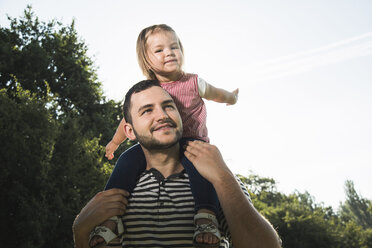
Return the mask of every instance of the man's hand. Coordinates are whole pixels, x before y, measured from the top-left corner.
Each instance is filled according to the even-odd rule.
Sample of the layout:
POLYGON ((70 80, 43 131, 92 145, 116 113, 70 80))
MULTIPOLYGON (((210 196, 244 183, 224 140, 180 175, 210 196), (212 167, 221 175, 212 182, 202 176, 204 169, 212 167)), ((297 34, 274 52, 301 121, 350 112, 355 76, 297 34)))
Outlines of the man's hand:
POLYGON ((229 170, 224 161, 220 152, 217 147, 208 143, 200 141, 188 141, 184 154, 190 160, 201 175, 213 184, 216 183, 227 173, 231 174, 230 170, 229 170))
POLYGON ((75 242, 75 247, 89 247, 88 242, 90 232, 94 229, 94 227, 102 223, 111 217, 124 214, 128 203, 127 199, 126 197, 130 195, 127 191, 120 189, 112 189, 97 193, 87 204, 81 211, 74 221, 73 226, 73 230, 75 242))

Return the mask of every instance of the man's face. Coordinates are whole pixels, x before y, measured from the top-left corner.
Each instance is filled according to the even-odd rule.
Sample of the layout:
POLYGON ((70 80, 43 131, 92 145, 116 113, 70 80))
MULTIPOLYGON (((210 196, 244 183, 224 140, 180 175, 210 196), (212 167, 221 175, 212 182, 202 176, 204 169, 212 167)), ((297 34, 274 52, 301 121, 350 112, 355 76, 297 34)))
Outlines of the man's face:
POLYGON ((138 93, 134 93, 131 98, 131 103, 130 112, 132 119, 132 128, 138 142, 145 148, 149 150, 155 150, 168 148, 178 143, 183 131, 181 118, 174 102, 170 95, 160 87, 155 86, 138 93))

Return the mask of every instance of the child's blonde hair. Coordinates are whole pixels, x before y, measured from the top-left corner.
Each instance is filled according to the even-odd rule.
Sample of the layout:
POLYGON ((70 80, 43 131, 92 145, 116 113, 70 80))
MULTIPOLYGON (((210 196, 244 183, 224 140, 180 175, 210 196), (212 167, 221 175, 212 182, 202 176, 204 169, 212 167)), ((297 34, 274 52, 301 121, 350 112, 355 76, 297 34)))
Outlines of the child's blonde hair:
MULTIPOLYGON (((158 80, 157 79, 154 73, 151 69, 151 67, 147 54, 147 49, 146 45, 148 37, 152 34, 158 32, 162 31, 165 32, 172 32, 177 38, 180 48, 180 49, 183 54, 183 46, 176 33, 171 27, 165 24, 157 24, 159 25, 154 25, 146 28, 141 31, 138 37, 137 42, 136 49, 137 53, 137 57, 139 65, 143 73, 146 77, 147 79, 156 80, 158 80)), ((182 68, 183 61, 180 61, 181 67, 182 68)))

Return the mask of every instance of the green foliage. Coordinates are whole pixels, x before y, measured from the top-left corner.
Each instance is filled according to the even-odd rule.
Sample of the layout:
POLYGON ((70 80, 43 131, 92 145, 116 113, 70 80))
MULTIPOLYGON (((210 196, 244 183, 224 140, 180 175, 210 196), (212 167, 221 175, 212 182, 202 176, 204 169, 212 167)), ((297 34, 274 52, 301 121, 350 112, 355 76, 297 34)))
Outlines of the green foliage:
POLYGON ((49 175, 49 185, 53 185, 53 190, 49 192, 48 198, 50 211, 51 211, 49 223, 53 223, 48 230, 48 234, 45 239, 45 247, 55 246, 55 239, 59 240, 63 243, 71 243, 71 230, 66 228, 71 226, 75 216, 80 210, 82 203, 86 203, 96 192, 101 191, 108 176, 106 173, 103 173, 104 164, 101 155, 104 149, 98 143, 98 138, 90 139, 80 135, 80 130, 75 119, 69 119, 62 127, 56 141, 54 154, 51 163, 55 165, 49 175))
POLYGON ((364 228, 364 229, 368 228, 372 228, 372 204, 370 200, 364 199, 358 195, 354 187, 354 183, 351 181, 346 181, 345 186, 346 197, 347 197, 345 204, 341 207, 341 211, 342 217, 345 221, 353 221, 364 228))
POLYGON ((3 224, 0 228, 1 237, 4 245, 24 247, 40 247, 43 241, 42 230, 46 229, 48 225, 47 221, 48 211, 45 207, 47 203, 48 186, 47 181, 48 175, 52 168, 51 162, 55 137, 57 136, 58 124, 53 120, 48 112, 45 108, 44 102, 36 101, 34 96, 28 91, 23 91, 19 86, 16 89, 17 100, 12 99, 7 96, 5 90, 0 90, 0 140, 2 148, 0 152, 0 162, 2 166, 2 172, 0 178, 1 194, 0 211, 1 219, 3 224))
POLYGON ((370 200, 364 198, 357 193, 354 187, 354 183, 351 181, 345 181, 345 187, 346 199, 345 203, 340 206, 340 217, 342 225, 346 231, 344 233, 342 239, 344 247, 372 247, 372 204, 370 200))
POLYGON ((81 135, 81 131, 76 118, 65 119, 64 123, 58 123, 46 107, 45 102, 38 100, 29 92, 18 87, 15 99, 8 97, 4 89, 0 91, 0 116, 1 129, 0 133, 1 147, 7 147, 1 150, 1 157, 2 173, 0 177, 0 186, 4 189, 1 194, 0 212, 1 218, 8 225, 2 225, 0 231, 4 245, 22 247, 58 247, 54 240, 59 240, 62 246, 72 244, 71 235, 71 224, 75 216, 81 208, 94 194, 102 189, 110 171, 108 163, 103 163, 102 159, 103 147, 99 145, 98 138, 91 139, 81 135))
POLYGON ((48 107, 52 109, 56 118, 79 117, 83 133, 88 132, 90 136, 102 135, 100 142, 101 146, 107 144, 121 116, 121 104, 113 101, 107 101, 102 93, 101 84, 97 79, 96 70, 92 61, 87 55, 88 48, 78 35, 75 29, 74 21, 68 26, 63 26, 60 22, 53 20, 47 23, 39 20, 34 14, 30 6, 24 12, 24 16, 19 19, 8 17, 10 24, 10 28, 0 27, 0 88, 7 90, 7 94, 11 97, 16 90, 18 85, 34 94, 37 99, 42 99, 48 102, 48 107))
POLYGON ((0 162, 2 169, 0 177, 0 186, 4 189, 1 193, 0 216, 3 224, 0 228, 0 236, 3 247, 61 247, 72 246, 72 236, 71 225, 76 215, 89 199, 98 191, 102 190, 112 168, 112 163, 104 162, 104 146, 112 136, 119 122, 121 104, 113 101, 106 101, 102 95, 101 84, 97 80, 93 62, 86 55, 87 47, 78 37, 73 23, 65 28, 60 22, 52 21, 47 23, 39 21, 29 6, 20 19, 10 18, 10 28, 0 27, 0 142, 2 149, 0 153, 0 162))
POLYGON ((341 207, 342 211, 336 214, 331 207, 325 207, 321 204, 315 203, 313 197, 307 192, 303 193, 295 192, 289 195, 285 195, 277 191, 275 180, 270 178, 265 178, 252 174, 247 177, 237 175, 246 185, 251 194, 252 202, 257 209, 270 221, 277 230, 282 240, 283 247, 287 248, 296 247, 325 247, 329 248, 354 247, 371 247, 371 229, 366 225, 369 221, 371 206, 370 201, 359 196, 353 188, 353 183, 349 181, 346 184, 347 202, 341 207))
POLYGON ((54 21, 47 23, 39 21, 34 15, 30 6, 25 10, 23 19, 10 18, 10 29, 1 28, 1 59, 0 70, 1 72, 0 83, 1 88, 5 88, 10 92, 16 90, 16 85, 18 81, 22 87, 36 94, 38 98, 45 98, 49 95, 58 103, 60 110, 64 113, 75 111, 79 113, 84 113, 90 110, 92 106, 100 102, 102 99, 101 83, 97 81, 95 69, 91 60, 87 56, 87 47, 78 37, 74 25, 74 21, 69 27, 64 27, 61 23, 54 21), (46 82, 50 87, 50 92, 47 91, 46 82))

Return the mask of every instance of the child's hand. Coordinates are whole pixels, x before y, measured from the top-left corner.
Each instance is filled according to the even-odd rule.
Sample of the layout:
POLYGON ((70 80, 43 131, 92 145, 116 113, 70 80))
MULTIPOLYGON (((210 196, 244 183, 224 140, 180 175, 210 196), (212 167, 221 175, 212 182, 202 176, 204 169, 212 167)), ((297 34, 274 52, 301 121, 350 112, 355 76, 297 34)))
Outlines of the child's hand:
POLYGON ((108 160, 112 160, 114 158, 114 154, 113 154, 117 149, 119 145, 115 143, 111 140, 106 146, 106 151, 105 158, 106 156, 108 160))
POLYGON ((239 88, 237 88, 237 89, 231 92, 234 96, 235 98, 234 104, 233 102, 232 104, 228 103, 226 104, 227 106, 235 104, 238 100, 239 88))

